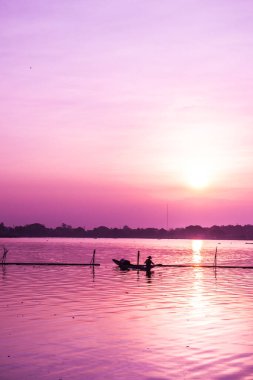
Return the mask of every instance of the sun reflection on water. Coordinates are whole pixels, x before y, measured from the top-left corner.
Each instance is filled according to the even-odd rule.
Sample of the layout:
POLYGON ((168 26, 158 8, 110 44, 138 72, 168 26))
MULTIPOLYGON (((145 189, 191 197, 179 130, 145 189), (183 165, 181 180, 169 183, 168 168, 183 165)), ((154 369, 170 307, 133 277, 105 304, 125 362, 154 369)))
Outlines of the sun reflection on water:
POLYGON ((202 268, 195 268, 193 269, 194 273, 193 292, 191 297, 190 302, 193 308, 192 313, 193 316, 202 315, 204 312, 205 306, 204 308, 203 297, 203 288, 202 290, 203 284, 202 285, 203 279, 203 273, 202 268))
POLYGON ((203 243, 203 241, 201 240, 193 240, 192 243, 192 253, 193 257, 192 257, 194 265, 195 264, 200 264, 202 260, 202 256, 201 251, 203 243))

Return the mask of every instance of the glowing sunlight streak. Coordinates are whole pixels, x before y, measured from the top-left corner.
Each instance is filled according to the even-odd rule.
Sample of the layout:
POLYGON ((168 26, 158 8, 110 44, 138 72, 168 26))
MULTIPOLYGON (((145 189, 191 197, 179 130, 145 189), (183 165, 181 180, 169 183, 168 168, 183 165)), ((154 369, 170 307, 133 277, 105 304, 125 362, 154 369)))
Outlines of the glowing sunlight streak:
POLYGON ((196 264, 200 264, 202 260, 202 256, 201 251, 203 243, 203 241, 201 240, 193 240, 192 243, 192 247, 193 263, 196 264))
POLYGON ((198 316, 204 316, 205 312, 205 306, 203 302, 203 288, 202 284, 203 280, 203 273, 201 268, 194 268, 194 275, 195 279, 194 284, 192 297, 190 301, 190 303, 192 307, 192 317, 195 318, 198 316))

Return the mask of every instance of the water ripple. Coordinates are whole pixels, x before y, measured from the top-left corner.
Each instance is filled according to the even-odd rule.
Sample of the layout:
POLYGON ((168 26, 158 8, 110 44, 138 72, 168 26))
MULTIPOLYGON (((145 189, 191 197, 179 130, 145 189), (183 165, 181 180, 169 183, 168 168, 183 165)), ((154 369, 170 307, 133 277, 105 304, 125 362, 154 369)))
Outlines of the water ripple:
MULTIPOLYGON (((253 346, 251 336, 253 328, 253 274, 252 270, 232 269, 176 268, 155 268, 149 277, 142 271, 119 271, 110 259, 125 256, 135 262, 137 249, 141 250, 143 260, 150 253, 158 263, 190 263, 194 258, 190 241, 60 239, 5 239, 4 243, 10 250, 10 260, 90 262, 93 249, 97 248, 97 259, 102 265, 93 271, 90 267, 45 267, 41 266, 23 267, 10 266, 2 269, 0 274, 1 346, 0 354, 1 380, 26 380, 30 378, 38 380, 64 379, 79 380, 84 379, 93 380, 110 379, 125 380, 204 379, 217 380, 234 379, 253 380, 253 346)), ((250 250, 240 242, 223 242, 219 247, 219 261, 225 263, 239 263, 252 266, 253 259, 250 250)), ((203 242, 202 262, 211 263, 217 242, 203 242)))

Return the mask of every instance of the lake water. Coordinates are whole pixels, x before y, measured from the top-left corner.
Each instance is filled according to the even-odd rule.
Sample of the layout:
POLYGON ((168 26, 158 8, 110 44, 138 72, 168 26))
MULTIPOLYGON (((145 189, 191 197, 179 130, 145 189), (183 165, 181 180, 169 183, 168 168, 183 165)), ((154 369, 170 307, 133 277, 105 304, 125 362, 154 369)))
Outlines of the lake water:
POLYGON ((102 265, 93 269, 89 267, 47 266, 0 266, 0 319, 1 325, 0 348, 0 380, 98 380, 103 379, 122 380, 215 379, 220 380, 253 379, 253 269, 234 269, 186 268, 155 268, 149 277, 144 271, 120 271, 111 260, 125 257, 136 263, 137 250, 141 251, 141 261, 151 254, 154 262, 167 264, 178 263, 213 264, 215 248, 218 247, 218 264, 253 265, 253 245, 234 241, 149 240, 132 239, 0 239, 0 246, 5 245, 9 250, 7 261, 58 262, 89 263, 96 248, 96 261, 102 265))

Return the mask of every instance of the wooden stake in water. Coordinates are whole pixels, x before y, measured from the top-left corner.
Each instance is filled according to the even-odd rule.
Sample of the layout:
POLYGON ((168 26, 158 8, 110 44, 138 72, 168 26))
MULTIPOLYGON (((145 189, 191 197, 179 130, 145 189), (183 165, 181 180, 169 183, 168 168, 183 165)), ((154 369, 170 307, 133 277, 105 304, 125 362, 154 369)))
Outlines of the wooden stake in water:
POLYGON ((137 265, 139 265, 140 255, 140 251, 138 251, 137 256, 137 265))
POLYGON ((90 263, 90 265, 95 265, 95 255, 96 251, 94 248, 92 259, 90 263))
POLYGON ((3 266, 6 262, 6 259, 8 251, 9 250, 5 247, 3 247, 3 253, 2 260, 2 264, 3 266))
POLYGON ((216 247, 214 259, 214 265, 216 268, 217 264, 217 245, 216 247))

